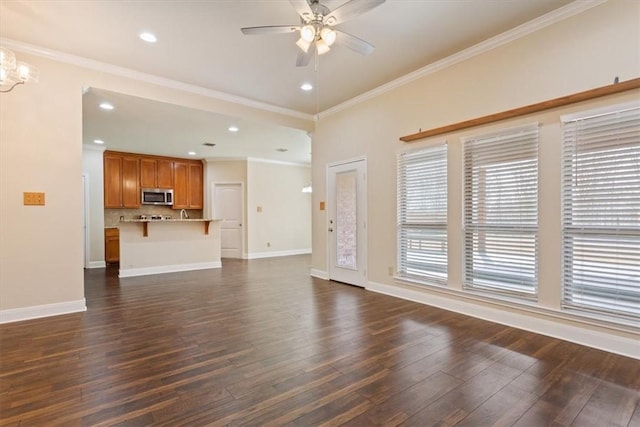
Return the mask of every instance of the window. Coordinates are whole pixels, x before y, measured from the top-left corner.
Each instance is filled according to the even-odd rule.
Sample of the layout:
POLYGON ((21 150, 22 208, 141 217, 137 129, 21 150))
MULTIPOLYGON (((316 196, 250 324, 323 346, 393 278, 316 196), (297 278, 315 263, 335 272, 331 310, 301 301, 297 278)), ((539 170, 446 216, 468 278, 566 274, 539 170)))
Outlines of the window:
POLYGON ((538 170, 538 124, 503 131, 497 134, 468 138, 464 140, 464 228, 465 288, 533 299, 537 296, 538 170))
POLYGON ((402 277, 424 280, 445 285, 447 278, 447 147, 445 143, 437 146, 417 151, 399 154, 398 160, 398 273, 402 277))
POLYGON ((640 319, 640 105, 636 104, 600 111, 594 111, 563 117, 562 203, 563 211, 563 307, 635 320, 640 319))

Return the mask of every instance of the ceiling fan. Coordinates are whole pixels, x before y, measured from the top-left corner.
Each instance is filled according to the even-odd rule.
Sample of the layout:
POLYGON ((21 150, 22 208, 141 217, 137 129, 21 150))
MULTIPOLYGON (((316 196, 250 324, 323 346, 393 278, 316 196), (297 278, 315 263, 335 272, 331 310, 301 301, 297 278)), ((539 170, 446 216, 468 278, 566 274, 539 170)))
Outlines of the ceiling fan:
POLYGON ((246 27, 240 30, 246 35, 256 35, 286 33, 299 32, 300 37, 296 44, 300 49, 296 62, 296 66, 306 66, 316 51, 320 55, 329 51, 331 46, 335 43, 343 45, 363 55, 368 55, 375 49, 373 45, 353 35, 334 29, 333 27, 358 16, 382 4, 386 0, 349 0, 332 11, 318 0, 288 0, 301 18, 301 25, 289 25, 246 27))

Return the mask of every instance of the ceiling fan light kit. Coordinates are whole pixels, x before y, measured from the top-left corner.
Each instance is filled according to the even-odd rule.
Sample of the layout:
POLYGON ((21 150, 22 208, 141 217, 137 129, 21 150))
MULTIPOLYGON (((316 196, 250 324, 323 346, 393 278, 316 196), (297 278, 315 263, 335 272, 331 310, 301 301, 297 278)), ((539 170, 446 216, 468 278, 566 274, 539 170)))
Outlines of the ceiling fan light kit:
POLYGON ((309 24, 307 24, 300 29, 300 38, 309 43, 310 43, 315 40, 316 34, 316 30, 314 26, 309 24))
POLYGON ((349 0, 332 11, 318 0, 288 0, 302 19, 301 25, 246 27, 240 30, 247 35, 299 32, 300 37, 296 43, 301 51, 298 55, 297 66, 307 66, 314 53, 321 55, 327 53, 334 43, 341 44, 363 55, 367 55, 373 52, 374 46, 367 42, 354 36, 332 28, 332 27, 362 14, 382 4, 386 0, 349 0))

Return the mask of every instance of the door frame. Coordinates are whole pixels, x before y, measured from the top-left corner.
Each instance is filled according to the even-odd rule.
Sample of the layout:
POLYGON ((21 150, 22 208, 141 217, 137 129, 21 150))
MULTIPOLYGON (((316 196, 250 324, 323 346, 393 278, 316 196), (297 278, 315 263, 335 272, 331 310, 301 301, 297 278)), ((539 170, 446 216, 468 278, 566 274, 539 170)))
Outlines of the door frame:
POLYGON ((229 185, 239 185, 241 194, 240 202, 241 216, 241 248, 240 259, 246 259, 247 255, 245 249, 245 242, 246 236, 245 232, 246 228, 245 207, 245 198, 244 181, 211 181, 211 203, 210 207, 211 217, 215 220, 215 196, 216 186, 229 185))
POLYGON ((368 246, 367 205, 368 181, 367 177, 368 173, 368 165, 366 156, 362 156, 329 163, 326 164, 325 176, 326 180, 325 186, 326 190, 327 202, 325 220, 326 251, 327 267, 327 275, 329 280, 332 280, 332 261, 331 257, 332 247, 332 239, 329 231, 330 225, 329 221, 333 207, 332 204, 333 200, 329 197, 331 192, 330 183, 330 168, 356 162, 363 162, 364 170, 364 184, 363 188, 358 187, 358 192, 362 191, 362 204, 361 208, 364 224, 364 233, 358 233, 358 237, 362 234, 361 238, 362 248, 361 260, 364 270, 363 283, 354 284, 365 288, 368 284, 368 246))
POLYGON ((83 267, 86 269, 91 268, 91 241, 90 237, 91 233, 90 208, 90 178, 88 173, 82 173, 83 199, 83 242, 83 267))

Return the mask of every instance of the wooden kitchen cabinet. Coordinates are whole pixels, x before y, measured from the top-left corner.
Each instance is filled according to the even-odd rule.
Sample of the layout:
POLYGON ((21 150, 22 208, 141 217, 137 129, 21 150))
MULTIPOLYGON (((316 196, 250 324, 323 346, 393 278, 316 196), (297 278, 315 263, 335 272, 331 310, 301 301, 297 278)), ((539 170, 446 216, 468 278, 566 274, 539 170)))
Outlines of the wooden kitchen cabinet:
POLYGON ((191 163, 189 166, 189 207, 192 209, 203 209, 203 165, 200 163, 191 163))
POLYGON ((159 159, 142 157, 140 160, 140 188, 162 188, 169 189, 173 188, 173 169, 171 160, 159 159))
POLYGON ((139 164, 139 157, 124 155, 119 153, 105 152, 104 157, 104 208, 140 208, 139 164))
POLYGON ((105 228, 105 263, 114 263, 119 262, 119 228, 105 228))
POLYGON ((173 161, 173 169, 174 209, 203 209, 203 168, 202 163, 197 162, 177 161, 173 161))

